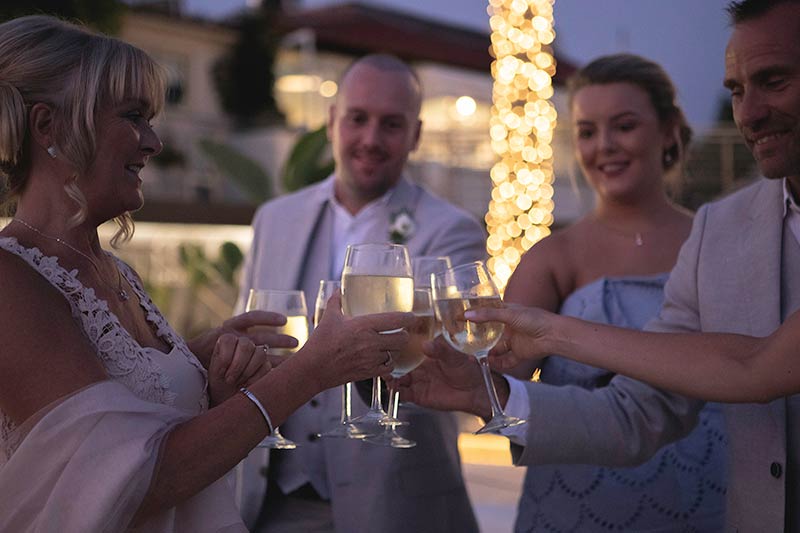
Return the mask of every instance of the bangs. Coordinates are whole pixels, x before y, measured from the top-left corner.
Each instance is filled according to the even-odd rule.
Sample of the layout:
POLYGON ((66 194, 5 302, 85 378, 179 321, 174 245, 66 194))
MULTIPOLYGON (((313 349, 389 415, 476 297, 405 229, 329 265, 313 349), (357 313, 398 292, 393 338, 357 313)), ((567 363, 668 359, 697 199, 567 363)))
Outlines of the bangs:
POLYGON ((166 89, 166 70, 142 50, 121 41, 113 41, 112 48, 109 52, 106 63, 105 87, 101 88, 100 101, 116 105, 128 100, 141 101, 146 107, 146 111, 150 117, 158 115, 163 108, 166 89))

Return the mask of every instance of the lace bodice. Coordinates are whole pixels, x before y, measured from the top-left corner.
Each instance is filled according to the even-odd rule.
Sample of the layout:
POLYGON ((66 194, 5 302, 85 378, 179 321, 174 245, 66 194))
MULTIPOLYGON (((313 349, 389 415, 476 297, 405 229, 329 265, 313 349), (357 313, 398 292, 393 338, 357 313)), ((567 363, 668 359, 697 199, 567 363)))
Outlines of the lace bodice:
MULTIPOLYGON (((147 320, 156 329, 156 334, 172 348, 168 354, 150 347, 143 347, 123 328, 116 315, 110 311, 107 302, 98 298, 93 288, 85 287, 77 278, 78 270, 68 271, 59 265, 57 257, 44 256, 38 248, 25 248, 13 237, 0 238, 0 248, 19 256, 38 272, 64 296, 69 304, 74 318, 97 351, 98 356, 110 378, 123 384, 141 399, 185 409, 196 414, 208 409, 207 373, 183 340, 171 327, 144 290, 138 278, 124 262, 115 257, 122 274, 136 293, 147 320)), ((17 443, 10 437, 16 427, 11 420, 0 411, 0 466, 12 455, 17 443)))

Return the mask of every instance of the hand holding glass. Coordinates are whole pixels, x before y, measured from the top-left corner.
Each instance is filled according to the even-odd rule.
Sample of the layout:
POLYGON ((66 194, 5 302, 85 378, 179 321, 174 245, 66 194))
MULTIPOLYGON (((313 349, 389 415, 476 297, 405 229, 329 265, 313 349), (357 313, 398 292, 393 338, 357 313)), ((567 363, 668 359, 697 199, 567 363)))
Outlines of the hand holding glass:
POLYGON ((464 312, 469 309, 475 309, 485 307, 503 307, 499 293, 483 263, 475 262, 457 266, 433 275, 433 291, 436 313, 442 325, 442 333, 447 342, 457 350, 474 356, 478 359, 490 401, 492 417, 477 433, 496 432, 503 428, 521 424, 525 421, 505 414, 500 406, 491 376, 487 355, 502 336, 504 324, 497 322, 489 322, 477 323, 464 319, 464 312))
MULTIPOLYGON (((251 289, 246 306, 246 311, 257 310, 271 311, 285 315, 287 320, 286 325, 277 327, 260 326, 275 332, 292 336, 299 342, 296 348, 271 349, 272 353, 280 355, 289 356, 301 348, 308 338, 308 316, 306 303, 303 291, 295 290, 251 289)), ((297 444, 281 435, 277 426, 257 447, 284 449, 295 449, 297 444)))

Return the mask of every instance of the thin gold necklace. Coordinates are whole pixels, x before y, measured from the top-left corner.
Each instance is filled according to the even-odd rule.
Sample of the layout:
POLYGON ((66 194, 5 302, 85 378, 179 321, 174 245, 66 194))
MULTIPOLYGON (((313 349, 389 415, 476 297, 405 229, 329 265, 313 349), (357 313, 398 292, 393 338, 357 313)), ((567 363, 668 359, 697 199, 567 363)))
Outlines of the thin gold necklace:
POLYGON ((643 235, 642 232, 636 231, 632 234, 630 233, 614 227, 610 225, 606 222, 601 219, 596 215, 592 215, 592 218, 601 225, 610 231, 624 237, 633 239, 636 246, 640 247, 644 245, 643 235))
POLYGON ((32 231, 43 237, 54 241, 68 248, 87 259, 97 272, 101 281, 115 292, 120 301, 126 301, 130 298, 122 284, 122 277, 119 269, 117 266, 118 282, 118 286, 115 288, 105 280, 99 267, 91 257, 58 237, 49 235, 41 231, 18 217, 15 217, 11 220, 18 222, 32 231))

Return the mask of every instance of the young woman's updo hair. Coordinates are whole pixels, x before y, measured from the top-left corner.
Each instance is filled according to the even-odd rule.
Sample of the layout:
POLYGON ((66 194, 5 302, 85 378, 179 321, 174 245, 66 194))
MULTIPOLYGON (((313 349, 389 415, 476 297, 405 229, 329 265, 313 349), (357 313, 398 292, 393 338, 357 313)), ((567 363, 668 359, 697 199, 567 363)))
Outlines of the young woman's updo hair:
MULTIPOLYGON (((96 115, 102 105, 114 106, 128 99, 138 100, 149 106, 148 113, 156 115, 162 107, 165 91, 165 76, 162 68, 143 51, 127 43, 52 17, 36 15, 13 19, 0 25, 0 213, 11 214, 19 194, 25 189, 30 162, 29 110, 36 103, 46 103, 53 109, 54 147, 59 157, 71 163, 75 171, 65 188, 69 196, 76 202, 77 212, 72 222, 78 223, 86 217, 86 200, 76 183, 77 177, 85 174, 96 157, 96 115)), ((121 229, 114 240, 129 238, 132 233, 132 220, 126 215, 116 220, 121 229)))
POLYGON ((671 145, 663 154, 663 165, 666 170, 683 161, 692 136, 692 131, 681 109, 677 104, 675 87, 666 72, 656 63, 637 55, 623 53, 599 57, 574 73, 567 82, 570 110, 575 94, 581 89, 588 86, 618 83, 628 83, 639 87, 648 95, 661 124, 674 127, 676 133, 675 144, 671 145))

